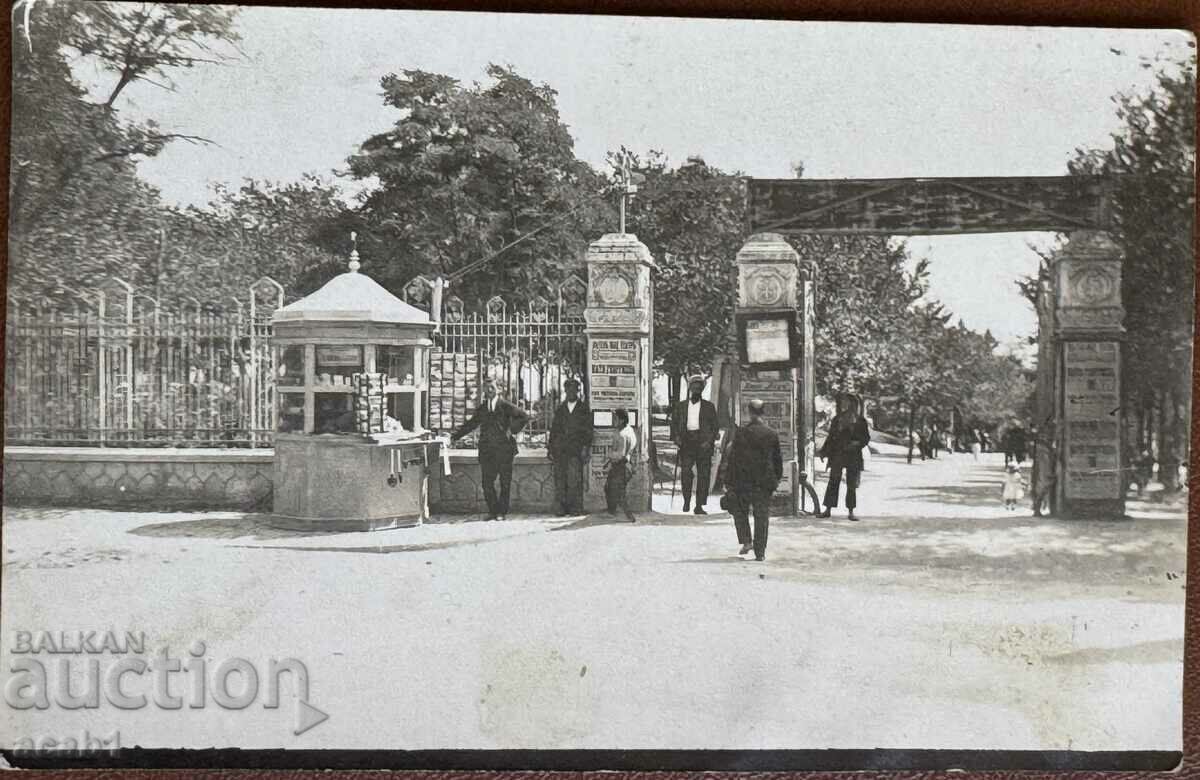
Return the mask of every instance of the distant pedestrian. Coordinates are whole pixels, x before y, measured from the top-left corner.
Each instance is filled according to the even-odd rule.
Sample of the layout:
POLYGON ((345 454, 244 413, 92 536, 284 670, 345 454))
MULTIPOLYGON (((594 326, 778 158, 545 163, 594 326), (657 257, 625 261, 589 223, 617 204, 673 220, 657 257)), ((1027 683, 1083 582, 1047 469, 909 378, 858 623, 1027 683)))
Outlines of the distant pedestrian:
POLYGON ((556 499, 560 515, 583 514, 583 485, 585 464, 589 458, 593 435, 592 417, 588 404, 579 397, 580 383, 574 379, 569 379, 563 384, 564 400, 555 410, 549 434, 547 454, 554 464, 556 499))
POLYGON ((862 451, 869 443, 869 428, 861 413, 861 405, 855 395, 846 395, 839 398, 837 414, 831 423, 829 433, 818 454, 829 463, 829 478, 824 498, 825 511, 817 516, 827 518, 831 516, 831 509, 837 506, 840 483, 844 471, 846 483, 846 502, 849 520, 858 520, 853 511, 856 507, 856 494, 863 467, 862 451))
POLYGON ((970 429, 967 435, 967 441, 974 459, 977 462, 982 451, 982 441, 978 429, 970 429))
POLYGON ((714 404, 702 398, 705 380, 698 375, 689 379, 689 398, 675 405, 671 420, 672 439, 678 448, 678 467, 684 501, 683 511, 687 512, 691 504, 694 468, 695 500, 695 514, 704 516, 710 483, 712 458, 719 431, 717 413, 714 404))
POLYGON ((981 431, 980 434, 982 452, 993 452, 993 443, 989 434, 987 431, 981 431))
POLYGON ((1026 485, 1025 480, 1017 463, 1013 462, 1007 464, 1002 491, 1002 496, 1007 510, 1012 511, 1016 509, 1016 503, 1023 498, 1026 485))
POLYGON ((943 442, 942 435, 938 428, 934 426, 931 431, 929 441, 930 455, 932 459, 938 459, 939 452, 943 446, 943 442))
POLYGON ((764 402, 755 398, 748 403, 749 422, 735 430, 727 455, 729 459, 726 471, 728 478, 727 490, 730 495, 729 510, 733 516, 741 555, 753 550, 757 561, 764 561, 768 535, 770 500, 783 475, 782 457, 778 435, 763 422, 764 402), (751 511, 754 517, 753 533, 749 521, 751 511))
POLYGON ((1004 447, 1006 454, 1006 464, 1011 460, 1019 465, 1025 460, 1027 444, 1027 437, 1025 429, 1019 421, 1014 420, 1006 432, 1004 439, 1004 447))
POLYGON ((627 506, 626 492, 628 483, 633 477, 637 445, 637 438, 629 423, 629 414, 624 408, 618 408, 613 413, 615 430, 608 449, 608 454, 604 469, 606 476, 605 493, 608 513, 615 516, 619 509, 630 522, 636 522, 636 518, 627 506))

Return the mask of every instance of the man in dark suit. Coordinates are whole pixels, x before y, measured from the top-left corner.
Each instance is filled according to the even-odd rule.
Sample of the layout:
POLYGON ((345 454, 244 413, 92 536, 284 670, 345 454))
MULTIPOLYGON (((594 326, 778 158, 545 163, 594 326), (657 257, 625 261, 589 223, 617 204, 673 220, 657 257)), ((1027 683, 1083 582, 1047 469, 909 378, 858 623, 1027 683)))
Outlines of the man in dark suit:
POLYGON ((738 541, 742 546, 739 554, 743 555, 753 549, 757 561, 764 561, 768 532, 770 503, 773 494, 783 475, 783 465, 778 435, 763 422, 764 403, 756 399, 749 402, 749 423, 736 429, 728 454, 729 462, 726 471, 729 481, 728 490, 735 495, 730 510, 734 518, 738 541), (753 535, 748 522, 751 510, 754 516, 753 535))
POLYGON ((478 453, 484 492, 489 514, 486 520, 505 519, 509 506, 513 462, 517 449, 515 437, 526 424, 528 417, 526 412, 501 397, 495 380, 487 380, 484 385, 484 401, 476 410, 473 416, 451 434, 452 441, 456 441, 477 428, 480 430, 478 453), (498 477, 500 484, 499 497, 494 484, 498 477))
POLYGON ((579 398, 580 383, 574 379, 568 379, 564 384, 564 401, 556 408, 551 426, 548 443, 548 457, 553 461, 554 467, 556 497, 561 515, 583 514, 583 481, 585 464, 589 458, 593 435, 591 412, 587 403, 579 398))
POLYGON ((718 433, 718 420, 715 406, 709 401, 701 399, 705 380, 699 375, 689 378, 689 398, 676 404, 671 419, 672 439, 678 448, 678 464, 684 501, 683 510, 688 511, 692 494, 694 467, 696 492, 695 515, 707 514, 704 508, 708 495, 713 452, 718 433))

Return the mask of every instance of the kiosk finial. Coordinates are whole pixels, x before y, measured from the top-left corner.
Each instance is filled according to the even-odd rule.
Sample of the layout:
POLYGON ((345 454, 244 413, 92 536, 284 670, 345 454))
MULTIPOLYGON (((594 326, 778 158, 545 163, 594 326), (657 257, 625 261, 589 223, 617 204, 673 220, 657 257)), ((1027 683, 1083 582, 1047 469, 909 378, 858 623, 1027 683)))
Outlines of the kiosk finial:
POLYGON ((348 265, 350 272, 355 273, 358 271, 361 266, 359 260, 359 256, 357 248, 357 235, 356 231, 351 231, 350 235, 352 243, 352 250, 350 256, 350 261, 348 265))

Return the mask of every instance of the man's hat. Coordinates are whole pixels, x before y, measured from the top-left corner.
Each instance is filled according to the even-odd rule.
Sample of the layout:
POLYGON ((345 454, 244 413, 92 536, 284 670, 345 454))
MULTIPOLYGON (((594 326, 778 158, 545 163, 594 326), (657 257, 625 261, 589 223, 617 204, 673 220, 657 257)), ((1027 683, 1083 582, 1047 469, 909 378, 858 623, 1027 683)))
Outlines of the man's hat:
POLYGON ((692 384, 698 383, 704 385, 706 382, 705 378, 698 374, 690 377, 688 381, 689 386, 692 384))
POLYGON ((573 386, 577 388, 581 387, 581 383, 577 380, 573 378, 569 378, 563 382, 564 388, 568 387, 573 386))
POLYGON ((749 410, 755 414, 761 415, 764 411, 764 402, 760 399, 753 399, 749 401, 748 406, 749 410))

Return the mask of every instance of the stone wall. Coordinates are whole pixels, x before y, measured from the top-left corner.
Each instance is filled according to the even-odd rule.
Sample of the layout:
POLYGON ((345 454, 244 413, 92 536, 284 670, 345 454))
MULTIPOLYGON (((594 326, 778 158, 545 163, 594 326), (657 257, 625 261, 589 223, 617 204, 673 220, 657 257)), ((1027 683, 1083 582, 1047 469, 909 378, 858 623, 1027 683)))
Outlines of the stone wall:
POLYGON ((273 450, 252 450, 10 447, 4 450, 3 494, 4 504, 157 509, 271 511, 273 450))
MULTIPOLYGON (((482 489, 481 471, 475 450, 464 450, 451 453, 451 474, 444 477, 440 463, 430 465, 430 507, 433 514, 486 513, 487 508, 482 489)), ((512 513, 556 513, 553 465, 547 458, 544 450, 521 450, 514 461, 510 501, 512 513)))
MULTIPOLYGON (((4 450, 3 497, 6 505, 24 505, 158 509, 228 510, 271 512, 274 450, 125 449, 8 447, 4 450)), ((452 452, 452 474, 443 477, 440 462, 430 465, 430 506, 434 514, 486 513, 476 452, 467 450, 452 452)), ((514 463, 511 500, 513 513, 551 513, 556 511, 553 466, 541 450, 521 450, 514 463)), ((584 498, 590 509, 603 508, 602 486, 588 488, 584 498)))

